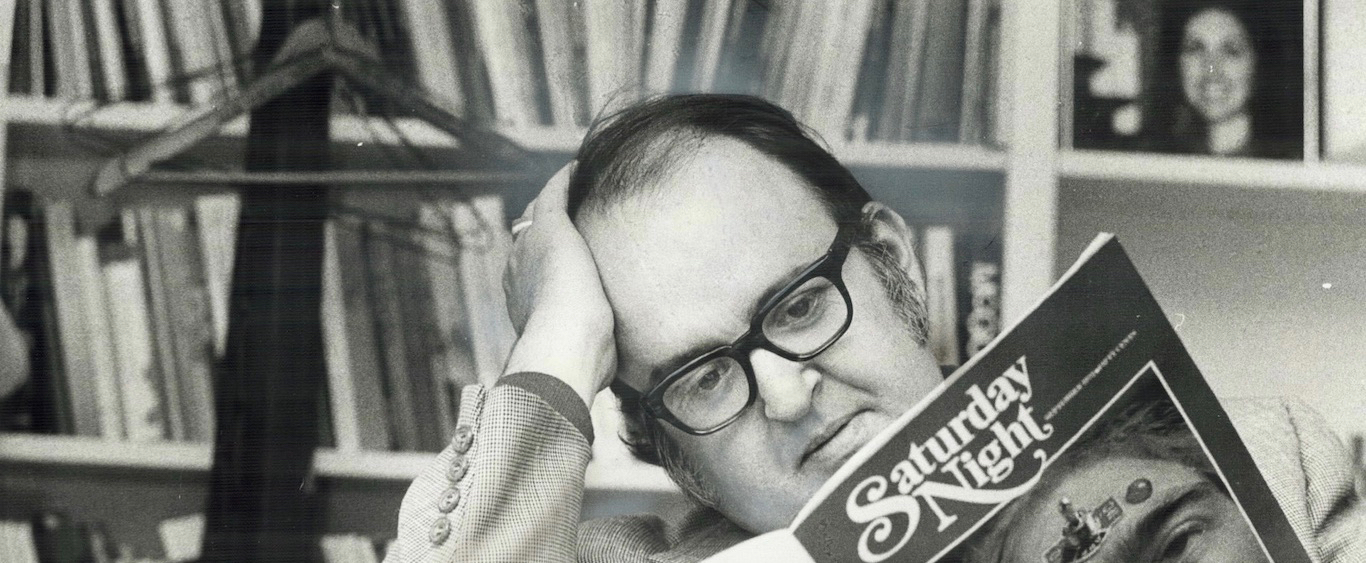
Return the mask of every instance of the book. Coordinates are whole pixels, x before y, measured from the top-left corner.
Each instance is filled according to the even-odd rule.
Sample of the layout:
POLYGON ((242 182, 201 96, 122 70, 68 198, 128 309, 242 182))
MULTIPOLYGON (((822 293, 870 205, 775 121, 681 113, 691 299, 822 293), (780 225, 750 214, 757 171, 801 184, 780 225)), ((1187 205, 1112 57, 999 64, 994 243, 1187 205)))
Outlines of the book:
POLYGON ((575 35, 583 30, 574 25, 576 8, 569 3, 556 0, 536 0, 536 19, 540 33, 539 37, 551 112, 551 123, 556 126, 567 127, 586 124, 587 101, 584 96, 584 81, 581 55, 575 47, 576 41, 575 35))
POLYGON ((211 442, 214 435, 213 367, 215 362, 212 319, 209 312, 208 295, 197 228, 188 206, 160 206, 139 210, 143 232, 152 235, 144 238, 144 252, 147 258, 147 278, 152 281, 154 310, 158 298, 164 311, 156 320, 166 326, 157 328, 157 333, 165 336, 156 343, 163 359, 168 381, 174 380, 175 385, 167 385, 168 401, 177 405, 183 428, 182 439, 195 442, 211 442))
POLYGON ((149 315, 148 326, 151 330, 152 340, 148 345, 152 352, 154 372, 160 375, 158 383, 169 438, 174 441, 186 441, 188 432, 188 426, 184 414, 185 405, 181 400, 182 375, 176 363, 172 321, 174 315, 170 310, 167 280, 162 263, 160 232, 156 229, 153 209, 142 208, 125 210, 126 229, 134 229, 137 235, 126 235, 128 240, 134 240, 142 271, 147 308, 149 315))
POLYGON ((118 385, 123 405, 125 439, 135 442, 160 441, 170 435, 164 393, 155 362, 153 337, 144 270, 134 242, 130 242, 122 224, 114 223, 99 232, 101 272, 118 376, 118 385))
POLYGON ((330 224, 325 255, 323 289, 323 326, 330 395, 332 401, 338 448, 383 451, 393 446, 388 418, 388 409, 375 325, 374 303, 369 286, 368 262, 362 226, 334 219, 330 224))
POLYGON ((176 71, 172 56, 166 21, 160 0, 128 0, 123 3, 126 9, 135 13, 135 17, 131 18, 130 27, 137 27, 143 45, 152 100, 159 103, 169 103, 183 99, 181 85, 173 82, 176 71))
POLYGON ((641 28, 635 27, 639 7, 632 2, 618 2, 607 0, 587 0, 579 4, 583 19, 588 73, 589 116, 606 115, 635 101, 639 97, 641 82, 641 51, 636 32, 641 28))
POLYGON ((360 433, 361 417, 360 405, 357 399, 351 366, 352 351, 347 332, 346 301, 343 288, 341 259, 338 255, 338 229, 345 228, 337 225, 335 221, 325 223, 320 313, 324 345, 325 360, 328 378, 327 384, 336 448, 344 452, 354 452, 362 449, 360 433))
POLYGON ((925 57, 926 37, 928 33, 930 4, 929 0, 898 0, 893 9, 893 31, 887 70, 886 88, 883 100, 884 107, 877 129, 881 134, 880 140, 894 141, 911 140, 920 85, 921 68, 925 57))
POLYGON ((148 71, 146 54, 147 44, 138 20, 137 9, 137 2, 125 1, 115 4, 114 16, 117 32, 121 38, 120 44, 126 88, 126 99, 132 101, 150 101, 152 96, 152 86, 148 71))
POLYGON ((167 37, 171 52, 173 73, 170 79, 184 82, 187 97, 178 101, 199 104, 210 102, 221 88, 216 57, 217 49, 206 10, 197 2, 183 0, 179 1, 164 1, 159 4, 167 11, 164 16, 167 27, 167 37))
POLYGON ((442 2, 438 0, 410 0, 399 3, 411 34, 413 43, 417 48, 412 50, 422 88, 430 94, 448 103, 451 111, 457 115, 465 115, 466 109, 458 77, 462 66, 456 56, 452 39, 452 30, 442 2))
POLYGON ((400 289, 397 281, 399 263, 395 255, 397 251, 390 242, 392 236, 380 225, 368 222, 364 226, 362 244, 366 252, 366 286, 373 306, 376 346, 386 391, 387 407, 395 448, 404 451, 418 451, 423 443, 419 427, 422 422, 417 416, 404 341, 405 335, 400 289))
POLYGON ((644 84, 647 91, 652 94, 671 93, 673 89, 687 8, 688 0, 656 0, 653 4, 653 10, 650 16, 650 28, 648 36, 648 54, 646 59, 644 84))
POLYGON ((1107 560, 1153 560, 1135 549, 1178 559, 1215 541, 1237 561, 1310 562, 1308 555, 1218 401, 1116 238, 1101 234, 1031 312, 855 454, 817 492, 787 527, 755 538, 718 555, 713 561, 748 561, 758 554, 786 561, 885 561, 904 562, 1013 560, 1065 563, 1085 561, 1103 550, 1107 560), (1145 528, 1180 529, 1179 513, 1194 510, 1219 523, 1219 534, 1146 533, 1145 528))
POLYGON ((126 435, 124 419, 122 392, 119 386, 119 378, 106 301, 105 287, 99 259, 99 244, 94 236, 82 235, 77 237, 75 244, 78 263, 71 276, 78 279, 82 294, 77 304, 85 314, 81 315, 87 326, 86 334, 89 338, 87 343, 94 387, 98 403, 101 437, 113 440, 123 439, 126 435))
POLYGON ((81 15, 80 11, 81 1, 46 0, 46 35, 54 51, 55 90, 58 96, 67 99, 89 99, 93 94, 90 78, 88 54, 86 50, 86 37, 80 26, 81 15))
POLYGON ((959 123, 960 128, 958 141, 964 143, 980 143, 983 137, 985 115, 985 99, 987 83, 990 78, 989 72, 986 34, 990 31, 988 26, 989 12, 991 0, 968 0, 965 20, 964 55, 963 65, 959 123))
POLYGON ((923 260, 925 279, 926 307, 930 321, 928 329, 928 345, 940 365, 959 366, 961 349, 958 337, 958 321, 957 290, 955 260, 955 231, 951 226, 935 225, 926 227, 922 236, 923 260))
POLYGON ((18 93, 26 93, 28 88, 27 61, 26 53, 28 28, 27 24, 29 4, 21 1, 6 7, 0 7, 0 93, 6 94, 12 92, 11 87, 23 87, 18 93), (11 81, 13 63, 22 63, 22 67, 16 65, 14 69, 23 68, 25 72, 17 72, 19 79, 11 81))
POLYGON ((465 201, 449 202, 444 210, 444 220, 451 224, 460 242, 459 278, 469 319, 470 333, 478 383, 491 386, 502 374, 502 368, 517 338, 507 314, 506 299, 502 284, 502 277, 511 247, 512 237, 505 223, 502 197, 495 195, 480 195, 465 201))
POLYGON ((531 47, 526 24, 522 14, 522 0, 503 2, 480 1, 472 3, 473 20, 480 50, 487 65, 495 118, 498 123, 513 127, 526 127, 540 122, 536 99, 536 88, 532 81, 531 47))
POLYGON ((43 213, 53 289, 53 303, 56 313, 62 361, 66 375, 67 395, 70 399, 75 435, 100 436, 102 431, 100 400, 96 393, 99 388, 91 346, 92 336, 84 317, 91 314, 83 304, 84 296, 83 280, 74 273, 79 271, 81 258, 78 249, 75 214, 69 201, 59 201, 46 206, 43 213))
POLYGON ((914 127, 910 139, 921 141, 958 141, 961 93, 963 85, 965 34, 964 22, 965 12, 964 0, 937 0, 930 3, 923 56, 920 76, 920 96, 916 101, 914 127))
POLYGON ((93 18, 94 43, 97 47, 104 87, 108 100, 121 101, 127 98, 127 78, 124 66, 124 51, 115 13, 116 7, 113 0, 92 0, 91 7, 93 18))

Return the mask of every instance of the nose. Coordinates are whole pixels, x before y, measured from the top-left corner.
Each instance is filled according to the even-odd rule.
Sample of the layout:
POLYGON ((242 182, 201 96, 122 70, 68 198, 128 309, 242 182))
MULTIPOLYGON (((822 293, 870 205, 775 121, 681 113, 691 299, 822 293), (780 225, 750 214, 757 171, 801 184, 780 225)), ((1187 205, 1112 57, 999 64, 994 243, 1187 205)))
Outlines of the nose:
POLYGON ((759 395, 763 402, 764 414, 768 419, 778 421, 795 421, 806 415, 811 409, 814 392, 822 377, 820 372, 811 364, 786 360, 767 350, 757 349, 751 355, 751 365, 754 371, 759 395))

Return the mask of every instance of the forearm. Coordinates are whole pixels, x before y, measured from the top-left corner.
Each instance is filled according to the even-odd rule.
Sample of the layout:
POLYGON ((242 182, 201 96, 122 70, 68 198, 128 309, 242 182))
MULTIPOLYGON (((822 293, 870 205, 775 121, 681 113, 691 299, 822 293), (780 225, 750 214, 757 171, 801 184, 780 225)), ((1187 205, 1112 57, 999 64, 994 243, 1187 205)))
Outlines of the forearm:
POLYGON ((401 509, 398 541, 386 562, 510 560, 527 561, 573 561, 583 489, 583 475, 590 457, 590 438, 579 427, 588 427, 586 407, 577 415, 568 399, 578 398, 562 387, 556 400, 553 384, 546 386, 547 376, 532 374, 511 377, 493 389, 467 388, 461 404, 460 425, 472 428, 473 437, 465 454, 453 442, 410 487, 401 509), (465 470, 454 469, 464 460, 465 470), (582 419, 571 423, 570 417, 582 419))

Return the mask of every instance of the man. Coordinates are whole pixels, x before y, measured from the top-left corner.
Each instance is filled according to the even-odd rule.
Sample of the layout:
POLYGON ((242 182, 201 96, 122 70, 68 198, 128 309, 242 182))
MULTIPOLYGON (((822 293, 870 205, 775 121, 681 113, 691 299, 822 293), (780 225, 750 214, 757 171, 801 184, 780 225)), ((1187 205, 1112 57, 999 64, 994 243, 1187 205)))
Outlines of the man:
POLYGON ((894 211, 877 202, 785 111, 758 99, 740 96, 694 95, 661 98, 627 109, 590 134, 574 163, 559 172, 513 228, 517 234, 505 281, 511 316, 520 335, 497 387, 467 389, 462 398, 460 428, 430 470, 414 482, 403 502, 398 540, 390 561, 695 561, 789 522, 806 500, 853 451, 942 382, 941 371, 925 345, 924 288, 906 224, 894 211), (586 405, 608 384, 622 397, 629 441, 639 456, 663 464, 698 507, 675 523, 647 515, 578 524, 583 475, 593 438, 586 405))

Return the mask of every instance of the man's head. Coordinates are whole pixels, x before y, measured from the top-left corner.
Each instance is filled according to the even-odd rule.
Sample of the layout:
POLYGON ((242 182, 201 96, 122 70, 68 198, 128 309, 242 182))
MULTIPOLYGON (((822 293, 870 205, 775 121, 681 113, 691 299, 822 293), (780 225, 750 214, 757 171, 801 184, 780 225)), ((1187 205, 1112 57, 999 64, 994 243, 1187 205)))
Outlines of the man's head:
MULTIPOLYGON (((804 502, 851 453, 941 382, 940 371, 926 348, 923 282, 905 224, 897 213, 873 201, 853 177, 784 110, 750 96, 693 95, 661 98, 626 110, 593 132, 578 154, 578 167, 570 182, 569 211, 591 249, 615 317, 619 373, 613 388, 622 399, 628 441, 642 458, 662 463, 689 493, 754 532, 785 526, 804 502), (717 407, 736 410, 735 417, 704 436, 642 409, 639 400, 664 381, 696 374, 679 368, 700 356, 734 343, 736 348, 720 350, 732 368, 708 371, 700 389, 731 389, 742 401, 717 407), (787 351, 771 322, 780 315, 784 323, 834 340, 798 344, 787 351), (835 322, 827 329, 802 325, 817 314, 835 322), (792 283, 815 264, 814 284, 792 283), (768 303, 786 287, 791 297, 768 303), (743 409, 746 390, 753 390, 753 402, 743 409)), ((670 397, 659 409, 677 415, 687 406, 670 397)))
POLYGON ((1066 562, 1065 550, 1081 553, 1078 545, 1064 545, 1064 531, 1091 515, 1109 524, 1105 536, 1087 549, 1090 561, 1266 562, 1256 537, 1225 488, 1195 437, 1173 405, 1166 401, 1131 407, 1114 420, 1087 433, 1049 467, 1042 479, 1027 495, 1017 500, 999 514, 967 560, 974 563, 1000 563, 1050 561, 1044 554, 1054 551, 1054 557, 1066 562), (1067 513, 1078 517, 1071 521, 1060 510, 1061 501, 1067 500, 1067 513))

